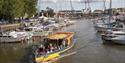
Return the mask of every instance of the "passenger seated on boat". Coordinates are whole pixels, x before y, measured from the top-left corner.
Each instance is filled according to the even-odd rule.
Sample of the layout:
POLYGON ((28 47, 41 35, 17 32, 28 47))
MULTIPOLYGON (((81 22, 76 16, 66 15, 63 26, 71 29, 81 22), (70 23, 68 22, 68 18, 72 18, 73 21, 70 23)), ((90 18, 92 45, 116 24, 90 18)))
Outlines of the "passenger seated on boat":
POLYGON ((44 46, 42 44, 37 51, 39 53, 37 54, 42 54, 46 53, 46 50, 44 46))
POLYGON ((67 47, 68 45, 67 40, 65 38, 63 41, 63 47, 67 47))
POLYGON ((38 52, 36 53, 41 55, 43 52, 43 48, 40 48, 36 51, 38 52))
POLYGON ((66 47, 66 42, 67 41, 63 40, 63 47, 66 47))
POLYGON ((54 51, 58 50, 58 48, 56 44, 54 44, 54 51))
POLYGON ((56 39, 58 40, 45 39, 44 45, 42 45, 42 52, 46 53, 50 53, 61 49, 64 47, 67 47, 67 43, 65 39, 56 39), (44 48, 43 49, 43 47, 44 47, 44 48))
POLYGON ((47 52, 45 53, 50 53, 50 50, 48 49, 46 49, 47 52))
POLYGON ((50 43, 48 46, 50 52, 53 52, 54 50, 54 46, 50 43))
POLYGON ((59 39, 58 41, 59 41, 58 45, 60 49, 63 48, 63 39, 59 39))

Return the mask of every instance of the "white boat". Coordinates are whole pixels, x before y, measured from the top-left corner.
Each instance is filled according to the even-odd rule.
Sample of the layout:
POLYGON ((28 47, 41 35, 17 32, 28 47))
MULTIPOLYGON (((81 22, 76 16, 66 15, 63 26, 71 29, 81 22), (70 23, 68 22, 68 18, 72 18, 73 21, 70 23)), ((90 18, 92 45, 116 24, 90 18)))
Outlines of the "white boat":
POLYGON ((53 32, 49 29, 50 30, 46 30, 44 29, 48 27, 44 26, 39 26, 37 27, 28 27, 24 30, 27 30, 25 31, 34 35, 32 36, 46 36, 50 34, 51 33, 53 32))
POLYGON ((65 27, 66 25, 66 23, 59 23, 60 28, 61 27, 65 27))
POLYGON ((112 38, 112 41, 115 43, 121 44, 125 44, 125 35, 119 35, 119 36, 112 38))
POLYGON ((121 24, 115 24, 115 22, 111 22, 113 23, 105 23, 107 24, 101 23, 94 23, 94 25, 95 29, 99 32, 104 32, 108 30, 122 30, 123 29, 123 25, 121 24))
POLYGON ((76 24, 74 23, 77 21, 70 20, 68 21, 68 25, 76 24))
POLYGON ((58 30, 60 27, 58 23, 54 23, 54 24, 47 25, 50 27, 53 27, 54 30, 58 30))
POLYGON ((107 33, 101 35, 102 37, 103 43, 110 42, 112 42, 120 44, 125 44, 125 32, 123 31, 111 31, 107 33))
POLYGON ((9 33, 9 35, 14 37, 15 38, 20 38, 21 37, 23 39, 28 39, 32 38, 33 34, 32 33, 28 33, 23 31, 21 32, 13 31, 9 33))
POLYGON ((20 42, 24 40, 26 40, 32 38, 32 34, 31 34, 24 32, 19 32, 13 31, 7 34, 4 34, 0 36, 0 42, 3 43, 11 43, 20 42))

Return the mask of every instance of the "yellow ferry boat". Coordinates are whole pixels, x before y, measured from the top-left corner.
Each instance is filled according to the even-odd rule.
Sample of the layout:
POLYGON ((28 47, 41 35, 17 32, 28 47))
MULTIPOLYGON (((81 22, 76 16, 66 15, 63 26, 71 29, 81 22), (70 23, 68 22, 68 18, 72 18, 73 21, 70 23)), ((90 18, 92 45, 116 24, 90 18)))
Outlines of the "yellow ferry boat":
POLYGON ((35 51, 35 62, 39 63, 52 61, 52 60, 61 56, 61 54, 62 54, 66 51, 70 49, 74 46, 74 42, 73 39, 74 33, 72 32, 57 32, 57 33, 50 35, 46 38, 44 39, 44 43, 38 47, 35 51))

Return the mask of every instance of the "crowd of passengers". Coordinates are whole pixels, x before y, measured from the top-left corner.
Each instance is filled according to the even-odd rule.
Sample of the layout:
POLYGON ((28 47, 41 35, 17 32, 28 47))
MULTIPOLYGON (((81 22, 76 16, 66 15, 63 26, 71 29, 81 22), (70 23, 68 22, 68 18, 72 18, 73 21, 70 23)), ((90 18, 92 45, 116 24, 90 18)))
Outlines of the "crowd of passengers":
POLYGON ((46 39, 44 41, 45 43, 40 46, 37 51, 38 54, 40 54, 50 53, 60 50, 65 47, 67 47, 68 44, 67 43, 65 39, 52 40, 46 39))

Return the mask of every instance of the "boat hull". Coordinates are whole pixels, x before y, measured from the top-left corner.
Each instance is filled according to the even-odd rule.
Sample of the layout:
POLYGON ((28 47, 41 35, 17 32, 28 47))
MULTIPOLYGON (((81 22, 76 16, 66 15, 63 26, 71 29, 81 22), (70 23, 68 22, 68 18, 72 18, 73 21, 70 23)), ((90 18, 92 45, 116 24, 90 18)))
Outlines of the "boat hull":
POLYGON ((123 30, 121 28, 117 28, 107 27, 101 27, 95 26, 95 28, 97 31, 98 32, 106 32, 108 30, 113 30, 117 31, 118 30, 123 30))
POLYGON ((103 43, 112 43, 121 44, 125 44, 125 36, 124 39, 116 38, 120 36, 105 36, 103 35, 102 37, 103 43))
POLYGON ((124 44, 125 46, 125 40, 113 40, 114 43, 120 44, 124 44))

